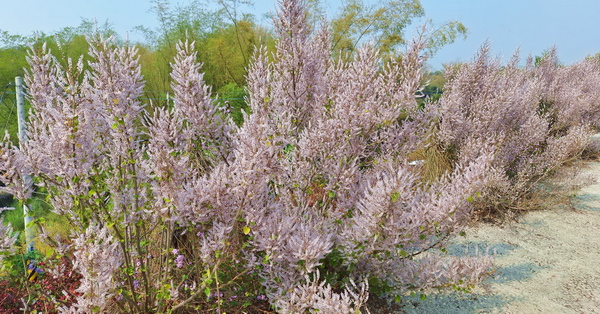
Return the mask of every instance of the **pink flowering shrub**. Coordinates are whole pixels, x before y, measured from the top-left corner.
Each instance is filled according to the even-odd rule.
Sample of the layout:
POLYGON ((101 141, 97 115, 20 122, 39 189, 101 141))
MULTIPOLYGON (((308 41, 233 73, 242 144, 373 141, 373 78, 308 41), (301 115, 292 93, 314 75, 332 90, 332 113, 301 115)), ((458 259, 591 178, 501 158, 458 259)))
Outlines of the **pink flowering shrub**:
POLYGON ((14 251, 14 247, 17 237, 13 232, 12 228, 9 224, 5 225, 2 218, 0 216, 0 265, 5 256, 12 254, 14 251))
POLYGON ((530 67, 530 71, 542 81, 542 100, 546 110, 551 115, 552 129, 563 132, 572 127, 589 124, 596 130, 600 129, 600 92, 597 87, 600 83, 600 62, 595 58, 589 58, 569 66, 559 66, 556 49, 551 49, 540 59, 535 67, 530 67))
POLYGON ((325 313, 347 313, 359 311, 368 299, 369 288, 399 296, 411 291, 451 285, 462 287, 478 282, 492 265, 489 257, 447 257, 441 252, 448 239, 460 232, 470 218, 473 198, 486 186, 493 145, 483 146, 470 158, 462 158, 452 172, 424 186, 415 168, 407 163, 408 155, 425 145, 439 117, 435 105, 418 106, 414 95, 420 91, 423 37, 411 44, 402 59, 383 63, 374 47, 365 45, 351 59, 336 61, 332 58, 329 31, 324 27, 313 34, 308 27, 302 1, 282 1, 275 22, 279 39, 274 56, 259 49, 248 75, 248 101, 252 111, 238 129, 216 105, 189 43, 180 43, 172 71, 174 107, 147 110, 139 100, 143 83, 134 47, 117 47, 109 40, 91 38, 87 71, 82 60, 66 62, 64 67, 44 48, 30 52, 31 69, 26 78, 32 108, 28 140, 21 149, 7 146, 3 153, 5 180, 18 197, 27 195, 32 189, 11 166, 23 165, 20 171, 33 174, 36 184, 46 189, 54 211, 71 219, 72 243, 63 253, 73 255, 73 269, 82 275, 75 304, 61 306, 63 312, 162 312, 198 305, 216 298, 218 308, 239 281, 259 278, 266 298, 278 312, 295 313, 316 310, 325 313), (186 236, 186 245, 178 247, 186 236))
POLYGON ((329 46, 329 33, 322 28, 313 37, 303 21, 305 14, 298 1, 282 2, 277 23, 279 34, 276 54, 270 58, 263 51, 259 52, 249 72, 249 102, 252 112, 237 134, 236 159, 213 170, 219 176, 204 184, 220 190, 215 195, 236 195, 226 200, 222 197, 207 199, 205 210, 215 208, 220 212, 239 212, 252 237, 250 262, 255 264, 264 280, 267 295, 275 307, 281 312, 300 312, 310 309, 335 312, 346 312, 358 309, 367 296, 353 290, 352 282, 341 287, 342 294, 351 299, 343 310, 324 307, 342 297, 315 273, 319 268, 323 277, 328 269, 343 273, 358 283, 365 277, 395 293, 402 293, 410 287, 424 288, 459 282, 458 278, 476 281, 489 265, 488 260, 449 260, 427 251, 443 244, 446 239, 460 230, 468 220, 471 206, 467 199, 481 187, 489 155, 466 162, 453 173, 427 188, 420 187, 415 173, 405 163, 408 154, 422 145, 434 121, 435 113, 431 108, 419 109, 415 100, 415 92, 419 91, 422 58, 419 54, 423 41, 413 43, 402 60, 382 67, 376 51, 366 45, 348 62, 333 62, 329 46), (316 289, 318 297, 307 300, 300 296, 316 289), (230 190, 230 186, 240 186, 239 191, 230 190))
POLYGON ((460 66, 447 73, 449 79, 439 103, 441 118, 439 130, 439 139, 460 164, 473 159, 490 150, 494 151, 486 187, 482 192, 485 196, 477 202, 480 209, 490 208, 505 209, 515 205, 526 193, 530 192, 538 180, 566 162, 580 155, 589 143, 592 127, 597 122, 594 117, 599 113, 596 108, 600 103, 588 91, 597 75, 596 66, 578 64, 571 67, 560 68, 556 63, 555 55, 552 51, 535 67, 529 59, 525 68, 519 68, 518 52, 505 66, 489 55, 489 44, 485 44, 472 62, 460 66), (586 78, 588 71, 591 78, 585 79, 582 85, 576 84, 573 72, 586 78), (566 77, 574 77, 565 81, 566 77))

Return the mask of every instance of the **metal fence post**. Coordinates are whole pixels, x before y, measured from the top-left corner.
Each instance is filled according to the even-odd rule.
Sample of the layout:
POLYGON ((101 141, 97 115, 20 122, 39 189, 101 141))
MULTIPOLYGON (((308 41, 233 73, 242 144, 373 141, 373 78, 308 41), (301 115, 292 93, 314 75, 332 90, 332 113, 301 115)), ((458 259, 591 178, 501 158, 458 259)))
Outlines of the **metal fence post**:
MULTIPOLYGON (((21 77, 17 76, 15 79, 16 91, 17 108, 18 126, 18 135, 20 147, 22 147, 23 143, 27 140, 26 129, 23 86, 21 77)), ((23 202, 23 209, 25 229, 26 249, 27 252, 31 252, 34 251, 34 230, 32 224, 33 219, 29 213, 29 209, 24 199, 23 202)), ((24 181, 27 182, 29 181, 28 175, 24 176, 24 181)))

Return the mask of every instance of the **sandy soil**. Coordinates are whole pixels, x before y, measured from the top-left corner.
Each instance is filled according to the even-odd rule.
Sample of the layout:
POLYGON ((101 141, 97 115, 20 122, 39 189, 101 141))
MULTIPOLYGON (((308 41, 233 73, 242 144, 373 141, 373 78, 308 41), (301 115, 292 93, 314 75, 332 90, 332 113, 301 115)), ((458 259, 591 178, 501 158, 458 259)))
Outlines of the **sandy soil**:
MULTIPOLYGON (((475 251, 495 253, 497 270, 494 276, 470 294, 431 295, 423 302, 414 300, 403 309, 409 313, 600 313, 600 183, 595 183, 577 191, 569 205, 549 203, 546 210, 528 212, 515 221, 501 225, 481 224, 467 230, 467 237, 451 247, 449 252, 473 254, 475 251)), ((600 162, 586 161, 577 165, 582 169, 583 175, 592 175, 600 179, 600 162)))

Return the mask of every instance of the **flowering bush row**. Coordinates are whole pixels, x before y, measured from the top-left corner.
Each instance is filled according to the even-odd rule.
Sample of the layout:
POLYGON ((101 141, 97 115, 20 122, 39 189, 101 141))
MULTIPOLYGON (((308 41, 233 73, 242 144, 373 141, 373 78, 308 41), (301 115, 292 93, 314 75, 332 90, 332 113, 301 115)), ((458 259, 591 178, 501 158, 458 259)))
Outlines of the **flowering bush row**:
POLYGON ((569 67, 559 66, 554 49, 548 53, 535 64, 532 58, 528 59, 524 69, 518 66, 520 60, 517 52, 505 66, 491 56, 489 44, 484 44, 473 62, 453 68, 446 74, 449 80, 445 87, 443 96, 438 103, 440 109, 439 140, 459 163, 474 159, 490 147, 494 152, 486 185, 481 192, 486 196, 475 202, 479 210, 490 210, 494 212, 504 212, 516 206, 524 195, 531 192, 538 180, 573 158, 577 158, 588 145, 592 134, 598 127, 598 116, 600 112, 600 100, 594 87, 600 86, 600 64, 597 60, 589 59, 569 67))
MULTIPOLYGON (((252 112, 238 128, 212 98, 190 43, 180 43, 172 68, 174 106, 150 109, 139 102, 143 82, 134 47, 116 47, 109 39, 91 38, 87 68, 81 60, 61 63, 45 48, 31 51, 26 81, 32 106, 28 141, 19 149, 5 142, 2 154, 4 180, 12 194, 25 200, 34 188, 24 174, 33 174, 36 185, 44 188, 55 211, 70 218, 73 233, 67 244, 56 247, 57 255, 73 257, 70 267, 82 277, 69 302, 55 303, 61 312, 164 312, 172 310, 218 308, 267 301, 280 313, 348 313, 362 310, 370 292, 395 296, 449 285, 462 290, 481 280, 492 265, 490 257, 453 257, 443 254, 444 243, 463 230, 475 207, 531 185, 533 180, 577 153, 584 146, 587 129, 560 115, 571 103, 555 77, 570 75, 546 60, 540 67, 516 68, 516 61, 504 68, 491 61, 484 50, 475 62, 456 69, 440 102, 418 105, 425 38, 417 38, 400 59, 383 62, 375 49, 367 44, 352 57, 336 61, 332 56, 328 29, 309 30, 302 1, 286 0, 281 2, 275 23, 278 34, 277 53, 270 55, 260 48, 248 73, 248 102, 252 112), (407 160, 432 142, 445 148, 454 157, 451 171, 428 183, 420 179, 420 169, 407 160)), ((14 241, 9 228, 0 229, 2 249, 8 250, 14 241)), ((595 109, 571 108, 583 119, 594 117, 595 109)))

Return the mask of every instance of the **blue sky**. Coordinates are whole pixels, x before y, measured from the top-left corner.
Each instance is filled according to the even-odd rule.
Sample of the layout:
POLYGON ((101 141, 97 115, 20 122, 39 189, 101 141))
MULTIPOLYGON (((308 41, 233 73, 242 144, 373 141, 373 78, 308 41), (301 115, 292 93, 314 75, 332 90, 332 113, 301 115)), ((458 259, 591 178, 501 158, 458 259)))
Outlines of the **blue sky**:
MULTIPOLYGON (((600 0, 421 0, 427 15, 437 23, 453 20, 461 21, 470 30, 467 40, 459 40, 455 43, 442 49, 430 62, 433 68, 441 68, 442 64, 452 62, 469 61, 485 40, 491 40, 493 47, 493 52, 507 59, 518 46, 524 59, 528 54, 539 55, 545 50, 555 45, 557 46, 560 60, 567 65, 582 59, 586 56, 600 52, 600 0)), ((79 26, 81 18, 95 19, 101 24, 108 20, 123 38, 128 31, 132 39, 141 38, 139 34, 131 32, 136 25, 155 27, 157 22, 151 10, 151 0, 3 0, 0 29, 14 34, 29 35, 36 31, 51 33, 67 26, 79 26)), ((274 8, 274 0, 263 1, 257 0, 253 10, 259 19, 262 14, 274 8)), ((340 0, 324 1, 329 10, 334 10, 339 6, 340 0)), ((171 3, 187 3, 187 0, 171 0, 171 3)))

